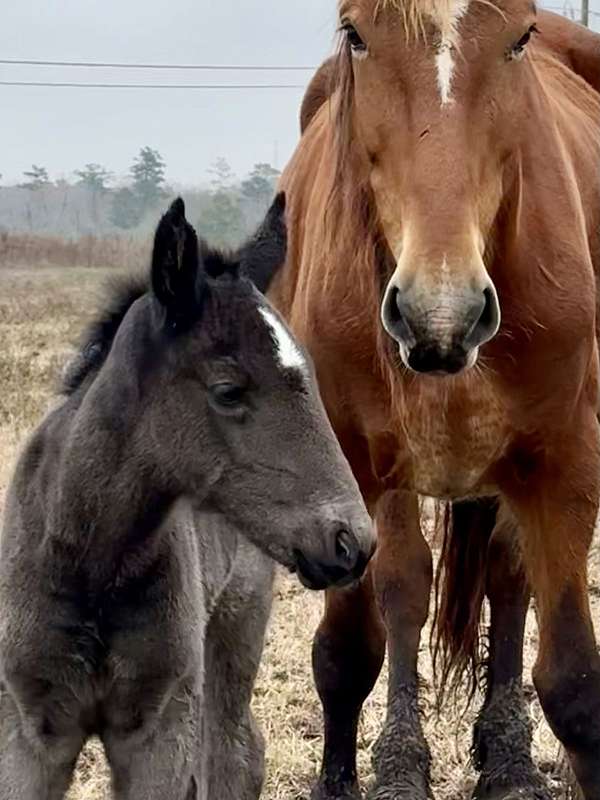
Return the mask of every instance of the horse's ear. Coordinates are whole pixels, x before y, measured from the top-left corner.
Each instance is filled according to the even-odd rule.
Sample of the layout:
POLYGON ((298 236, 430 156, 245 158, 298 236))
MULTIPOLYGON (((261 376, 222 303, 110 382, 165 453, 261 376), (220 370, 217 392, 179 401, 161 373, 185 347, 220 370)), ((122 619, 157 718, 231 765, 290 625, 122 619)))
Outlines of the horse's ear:
POLYGON ((153 250, 151 274, 153 293, 165 311, 168 326, 176 328, 184 326, 198 316, 205 288, 205 283, 197 235, 194 229, 186 219, 184 201, 179 197, 162 218, 156 231, 153 250))
POLYGON ((286 198, 282 191, 275 198, 263 222, 255 234, 238 254, 241 272, 250 278, 259 290, 263 293, 267 291, 275 274, 284 264, 287 251, 287 229, 285 219, 286 198))

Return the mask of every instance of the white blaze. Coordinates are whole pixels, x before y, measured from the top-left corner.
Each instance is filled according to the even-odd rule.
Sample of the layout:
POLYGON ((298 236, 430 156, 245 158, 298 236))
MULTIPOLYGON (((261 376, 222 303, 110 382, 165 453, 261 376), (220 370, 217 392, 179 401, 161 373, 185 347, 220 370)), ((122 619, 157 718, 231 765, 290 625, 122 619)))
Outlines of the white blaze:
POLYGON ((458 31, 458 23, 468 9, 469 0, 451 0, 448 4, 447 13, 437 15, 436 22, 439 28, 441 39, 436 57, 438 84, 442 105, 446 105, 452 102, 451 94, 454 69, 455 65, 454 58, 458 45, 459 38, 458 31))
POLYGON ((436 62, 438 77, 438 85, 440 93, 442 105, 448 104, 451 99, 451 89, 454 64, 452 51, 450 46, 445 46, 436 56, 436 62))
POLYGON ((277 348, 278 359, 281 365, 285 368, 294 368, 304 371, 306 368, 306 362, 298 346, 284 325, 276 315, 271 310, 266 307, 260 307, 259 311, 270 329, 277 348))

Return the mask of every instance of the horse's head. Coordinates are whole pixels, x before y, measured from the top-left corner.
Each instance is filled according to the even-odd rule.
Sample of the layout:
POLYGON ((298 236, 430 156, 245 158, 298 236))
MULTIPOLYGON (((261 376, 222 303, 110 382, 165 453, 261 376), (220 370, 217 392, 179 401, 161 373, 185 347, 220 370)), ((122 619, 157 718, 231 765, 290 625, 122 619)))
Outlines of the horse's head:
POLYGON ((491 231, 506 191, 507 165, 516 170, 519 142, 528 111, 527 96, 522 85, 528 70, 527 47, 535 31, 536 11, 532 0, 343 0, 340 5, 340 23, 344 38, 340 69, 339 127, 352 131, 353 147, 367 172, 382 229, 396 267, 385 291, 382 313, 385 329, 397 341, 404 364, 419 372, 452 374, 475 364, 481 346, 496 336, 500 322, 500 308, 496 288, 486 268, 486 253, 491 245, 491 231))
POLYGON ((202 508, 216 509, 255 545, 293 571, 312 589, 352 581, 361 575, 375 546, 372 526, 358 488, 329 423, 319 395, 310 358, 291 335, 285 323, 256 287, 264 289, 285 258, 287 240, 283 196, 278 196, 258 233, 237 253, 229 254, 214 250, 198 240, 186 217, 182 200, 176 201, 161 221, 155 238, 152 271, 154 321, 153 332, 157 407, 150 446, 156 447, 157 470, 169 470, 165 483, 176 485, 172 493, 189 497, 202 508))

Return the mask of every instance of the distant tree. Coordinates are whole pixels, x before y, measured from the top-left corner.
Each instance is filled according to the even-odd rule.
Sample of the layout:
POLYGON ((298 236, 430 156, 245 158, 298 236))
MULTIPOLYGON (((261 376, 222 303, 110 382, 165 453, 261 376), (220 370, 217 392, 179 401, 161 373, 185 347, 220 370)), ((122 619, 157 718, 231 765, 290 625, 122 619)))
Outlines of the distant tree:
POLYGON ((220 157, 212 164, 208 171, 211 176, 211 183, 214 190, 225 190, 230 189, 235 180, 235 176, 228 162, 225 158, 220 157))
POLYGON ((96 163, 88 163, 81 170, 76 170, 74 174, 78 179, 78 185, 85 187, 94 192, 102 193, 108 189, 107 185, 112 178, 112 174, 102 166, 96 163))
POLYGON ((134 228, 140 223, 143 211, 140 205, 139 199, 132 189, 126 187, 116 191, 113 195, 109 218, 112 224, 123 230, 128 230, 134 228))
POLYGON ((262 206, 267 206, 272 199, 277 181, 280 176, 280 172, 267 163, 259 163, 254 166, 252 171, 242 183, 241 188, 242 195, 248 199, 257 203, 262 206))
POLYGON ((22 188, 26 188, 32 190, 38 190, 48 185, 50 181, 47 170, 39 165, 33 164, 30 170, 23 173, 28 180, 22 184, 21 183, 22 188))
POLYGON ((243 213, 240 207, 239 191, 235 185, 235 176, 227 160, 221 157, 217 159, 207 171, 211 176, 211 189, 209 201, 198 224, 199 233, 213 244, 222 247, 231 247, 240 243, 245 234, 243 213))
POLYGON ((240 243, 245 234, 242 214, 236 192, 219 189, 212 193, 210 200, 197 226, 199 233, 213 245, 221 247, 234 247, 240 243))
POLYGON ((136 196, 142 212, 155 207, 164 196, 165 163, 158 151, 147 146, 142 148, 131 169, 133 180, 132 190, 136 196))

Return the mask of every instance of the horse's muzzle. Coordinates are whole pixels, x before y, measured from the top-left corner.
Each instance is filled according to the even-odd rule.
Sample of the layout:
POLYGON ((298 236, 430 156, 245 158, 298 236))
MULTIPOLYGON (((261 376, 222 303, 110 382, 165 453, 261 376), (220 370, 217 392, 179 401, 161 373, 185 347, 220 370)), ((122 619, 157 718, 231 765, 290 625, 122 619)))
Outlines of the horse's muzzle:
POLYGON ((398 343, 402 360, 408 368, 417 373, 447 375, 456 374, 476 364, 480 347, 496 335, 500 322, 500 309, 497 295, 492 283, 482 291, 467 291, 444 297, 411 297, 411 292, 403 293, 392 281, 387 289, 382 308, 382 321, 387 332, 398 343))

